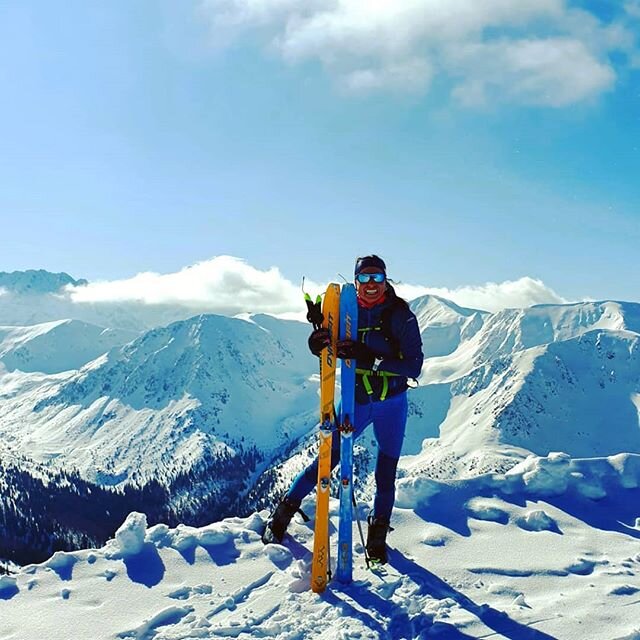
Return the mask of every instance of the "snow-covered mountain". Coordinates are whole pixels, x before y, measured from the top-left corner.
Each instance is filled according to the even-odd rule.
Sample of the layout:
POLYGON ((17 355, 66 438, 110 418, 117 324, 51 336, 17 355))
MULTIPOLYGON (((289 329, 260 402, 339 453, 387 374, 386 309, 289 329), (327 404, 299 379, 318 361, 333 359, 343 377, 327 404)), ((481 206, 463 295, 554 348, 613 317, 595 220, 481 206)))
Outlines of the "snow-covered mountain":
POLYGON ((9 273, 0 272, 0 325, 15 326, 27 326, 58 321, 64 319, 76 320, 116 330, 122 330, 139 334, 150 329, 193 317, 207 310, 202 308, 165 304, 148 304, 132 301, 124 303, 117 301, 92 302, 76 300, 72 294, 75 289, 89 284, 85 279, 75 279, 64 273, 57 274, 44 271, 26 271, 9 273))
POLYGON ((538 305, 525 309, 508 309, 494 314, 488 318, 477 344, 476 361, 483 361, 541 345, 569 340, 580 336, 592 330, 640 332, 640 304, 605 301, 603 302, 589 302, 561 305, 538 305))
POLYGON ((454 352, 462 342, 471 339, 483 325, 484 319, 490 315, 488 312, 463 308, 448 300, 434 295, 426 295, 411 302, 411 307, 417 318, 420 326, 423 343, 423 350, 425 357, 445 356, 454 352))
POLYGON ((0 361, 8 371, 20 370, 26 372, 59 373, 65 371, 78 369, 116 346, 122 345, 136 338, 136 333, 128 331, 108 329, 75 320, 60 320, 52 322, 24 327, 0 326, 0 361))
MULTIPOLYGON (((15 468, 6 471, 12 482, 21 482, 43 504, 60 505, 60 490, 71 504, 89 494, 91 484, 101 491, 103 529, 89 531, 77 520, 61 540, 61 548, 76 544, 86 534, 92 542, 113 532, 113 519, 128 509, 145 509, 152 522, 201 524, 228 514, 246 515, 272 502, 313 454, 317 408, 317 361, 306 351, 308 325, 262 315, 234 318, 202 315, 151 329, 122 345, 133 334, 109 332, 76 321, 0 329, 0 449, 4 458, 38 462, 40 482, 18 475, 15 468), (59 475, 65 470, 78 470, 78 476, 59 475), (78 362, 82 367, 69 370, 68 365, 78 362)), ((418 388, 410 391, 410 415, 399 473, 407 491, 399 491, 399 504, 411 509, 411 494, 432 489, 436 480, 458 483, 493 474, 507 474, 534 454, 544 457, 556 451, 600 461, 611 455, 639 453, 640 364, 638 358, 640 304, 607 302, 541 306, 495 313, 463 308, 441 298, 426 296, 411 302, 420 324, 427 357, 418 388)), ((374 452, 370 433, 357 442, 356 461, 361 499, 372 495, 374 452)), ((34 521, 23 501, 14 507, 21 526, 34 521)), ((58 512, 49 512, 44 530, 57 520, 58 512)), ((28 309, 26 294, 16 294, 28 309)))
POLYGON ((575 456, 607 455, 640 449, 638 398, 640 387, 639 323, 640 304, 602 302, 571 305, 547 305, 518 310, 509 310, 484 317, 483 327, 450 354, 426 360, 421 377, 421 387, 412 393, 412 399, 422 415, 434 414, 440 431, 436 432, 432 421, 430 437, 424 444, 419 468, 430 469, 431 473, 477 473, 511 466, 530 452, 543 455, 560 450, 575 456))
MULTIPOLYGON (((54 459, 78 468, 86 478, 103 483, 118 483, 133 477, 169 477, 219 455, 232 456, 237 447, 255 448, 266 461, 310 431, 315 417, 315 362, 306 349, 307 325, 265 316, 234 318, 204 315, 149 331, 139 338, 108 353, 75 372, 51 378, 26 376, 17 371, 0 379, 0 438, 39 460, 54 459)), ((433 355, 426 359, 418 388, 410 392, 411 412, 404 452, 417 464, 415 456, 427 456, 423 465, 440 474, 446 467, 471 474, 514 465, 531 451, 541 456, 558 449, 580 457, 640 451, 638 420, 638 334, 640 314, 639 304, 607 302, 541 306, 492 314, 463 308, 431 295, 413 301, 427 351, 433 355)), ((53 331, 81 327, 86 333, 96 329, 74 322, 7 331, 2 345, 42 339, 44 354, 60 348, 53 331)), ((18 369, 16 347, 0 353, 10 367, 18 369)), ((79 360, 85 349, 73 348, 79 360)), ((36 363, 22 370, 38 370, 36 363)))
POLYGON ((20 294, 35 295, 50 293, 57 293, 67 285, 80 286, 88 283, 85 279, 76 280, 65 273, 53 273, 43 270, 28 270, 26 271, 17 271, 9 273, 5 272, 0 272, 0 288, 7 292, 20 294))
POLYGON ((169 478, 215 458, 227 460, 256 447, 262 453, 281 448, 309 428, 314 418, 310 411, 317 393, 315 384, 309 381, 314 369, 314 359, 305 348, 306 325, 296 322, 279 321, 267 316, 255 316, 247 320, 204 315, 147 332, 138 339, 110 351, 72 374, 46 380, 33 389, 29 376, 5 376, 0 385, 11 392, 0 395, 0 438, 11 440, 15 448, 41 461, 52 458, 78 468, 86 477, 100 483, 117 483, 128 479, 169 478), (15 390, 24 384, 25 394, 15 390))

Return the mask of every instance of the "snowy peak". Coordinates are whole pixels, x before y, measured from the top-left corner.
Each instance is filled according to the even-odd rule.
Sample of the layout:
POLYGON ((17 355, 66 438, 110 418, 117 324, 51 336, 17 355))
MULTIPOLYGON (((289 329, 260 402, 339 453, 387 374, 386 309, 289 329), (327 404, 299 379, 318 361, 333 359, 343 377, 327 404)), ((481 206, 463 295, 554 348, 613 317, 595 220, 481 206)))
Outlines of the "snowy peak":
POLYGON ((416 298, 411 301, 410 305, 415 314, 422 317, 429 318, 434 322, 447 323, 460 317, 469 317, 477 313, 489 315, 489 312, 468 308, 462 307, 450 300, 436 295, 429 294, 416 298))
POLYGON ((508 309, 490 316, 487 320, 483 329, 478 350, 478 361, 485 361, 490 358, 509 354, 519 350, 574 338, 594 329, 627 330, 640 333, 640 303, 604 302, 587 302, 565 305, 539 305, 524 309, 508 309))
MULTIPOLYGON (((91 383, 101 377, 108 379, 108 393, 129 401, 148 403, 156 391, 160 392, 156 399, 160 401, 186 393, 201 400, 211 395, 213 389, 220 387, 221 393, 226 396, 236 381, 242 386, 258 390, 270 386, 273 390, 291 374, 308 375, 311 356, 307 353, 301 363, 300 357, 295 357, 288 340, 281 339, 254 321, 247 321, 210 314, 204 314, 190 319, 152 330, 118 350, 112 351, 104 362, 98 363, 82 376, 84 386, 91 387, 91 383), (139 398, 143 387, 146 391, 144 399, 139 398)), ((296 355, 301 356, 300 351, 295 350, 296 355)))
POLYGON ((423 350, 426 357, 431 357, 448 355, 456 350, 462 341, 469 339, 482 327, 485 317, 490 315, 486 312, 460 307, 451 301, 434 295, 426 295, 412 301, 410 305, 418 320, 423 341, 423 350))
POLYGON ((10 292, 22 294, 33 294, 54 293, 59 291, 64 287, 68 285, 78 286, 87 284, 87 281, 83 279, 77 280, 65 273, 53 273, 43 270, 26 270, 28 271, 0 272, 0 289, 4 289, 10 292))
POLYGON ((562 340, 567 335, 576 335, 582 332, 594 329, 625 330, 640 333, 640 304, 631 302, 609 301, 599 301, 595 302, 584 302, 565 305, 537 305, 531 308, 531 315, 550 319, 558 336, 554 340, 562 340))
POLYGON ((552 451, 563 451, 577 458, 640 451, 639 407, 640 389, 640 336, 634 333, 594 330, 575 338, 517 352, 510 357, 493 360, 453 383, 450 388, 457 409, 447 417, 441 428, 442 442, 452 445, 457 451, 469 454, 487 444, 502 445, 545 455, 552 451))
POLYGON ((132 332, 108 329, 76 320, 62 320, 25 327, 0 327, 0 362, 4 364, 8 371, 39 372, 51 374, 77 369, 114 347, 121 345, 135 338, 136 334, 132 332))
POLYGON ((639 304, 607 301, 564 305, 541 305, 526 309, 510 309, 484 317, 481 329, 470 339, 462 340, 454 353, 426 359, 419 388, 411 395, 415 413, 421 416, 420 427, 413 425, 409 432, 422 429, 425 437, 419 466, 439 475, 472 475, 507 468, 528 452, 545 455, 552 451, 563 451, 574 456, 595 456, 640 451, 640 411, 639 304))

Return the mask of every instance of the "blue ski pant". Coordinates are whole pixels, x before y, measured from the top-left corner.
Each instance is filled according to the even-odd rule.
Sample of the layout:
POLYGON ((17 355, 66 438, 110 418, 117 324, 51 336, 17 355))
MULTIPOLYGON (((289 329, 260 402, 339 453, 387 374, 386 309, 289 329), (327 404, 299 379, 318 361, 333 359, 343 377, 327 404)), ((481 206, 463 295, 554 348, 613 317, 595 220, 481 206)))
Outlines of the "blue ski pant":
MULTIPOLYGON (((406 425, 408 405, 406 391, 381 401, 355 405, 354 420, 354 439, 361 435, 369 425, 373 423, 374 433, 378 446, 378 453, 375 472, 376 490, 373 513, 375 517, 383 517, 390 520, 395 497, 395 483, 397 466, 402 447, 406 425)), ((318 463, 317 458, 296 477, 287 495, 294 503, 299 504, 317 485, 318 463)), ((338 432, 334 432, 332 442, 331 469, 336 466, 340 458, 340 438, 338 432)))

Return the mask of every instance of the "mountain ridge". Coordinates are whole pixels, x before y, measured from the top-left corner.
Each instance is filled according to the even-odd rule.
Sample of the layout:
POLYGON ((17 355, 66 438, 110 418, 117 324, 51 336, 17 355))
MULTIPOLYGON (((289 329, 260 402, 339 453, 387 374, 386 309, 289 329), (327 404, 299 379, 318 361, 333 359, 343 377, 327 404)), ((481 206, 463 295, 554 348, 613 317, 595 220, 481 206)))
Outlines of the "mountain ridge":
MULTIPOLYGON (((165 488, 172 515, 190 524, 268 506, 313 455, 317 414, 317 360, 307 352, 308 324, 261 314, 235 317, 202 314, 154 328, 84 364, 80 369, 49 374, 0 366, 0 446, 33 458, 51 469, 78 469, 85 481, 106 487, 144 486, 155 480, 165 488)), ((493 314, 457 306, 441 298, 426 296, 412 301, 428 351, 418 388, 409 392, 409 418, 399 473, 444 479, 474 477, 484 473, 508 471, 531 455, 566 449, 570 455, 616 454, 625 449, 638 450, 634 398, 639 395, 637 333, 620 327, 638 328, 639 304, 607 301, 565 305, 545 305, 493 314), (602 445, 608 402, 620 418, 602 445), (568 411, 560 400, 573 394, 579 411, 568 411), (615 362, 615 381, 610 381, 610 363, 615 362), (583 397, 600 400, 594 409, 583 397)), ((364 497, 372 495, 375 448, 370 433, 356 442, 356 467, 364 497)), ((45 344, 55 338, 51 330, 14 328, 10 331, 38 332, 45 344)))
POLYGON ((46 293, 56 293, 68 285, 77 286, 88 285, 88 281, 84 279, 75 279, 65 272, 55 273, 40 269, 38 270, 33 270, 6 272, 0 272, 0 289, 4 289, 15 293, 31 295, 46 293))

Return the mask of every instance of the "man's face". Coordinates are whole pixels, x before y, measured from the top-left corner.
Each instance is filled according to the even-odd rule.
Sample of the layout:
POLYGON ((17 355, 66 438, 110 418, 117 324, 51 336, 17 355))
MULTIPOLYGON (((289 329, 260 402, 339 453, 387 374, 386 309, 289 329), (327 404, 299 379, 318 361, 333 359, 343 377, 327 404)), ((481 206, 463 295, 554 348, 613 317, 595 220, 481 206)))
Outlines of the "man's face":
MULTIPOLYGON (((374 303, 381 299, 385 293, 387 285, 386 278, 383 278, 382 282, 376 282, 371 278, 369 278, 368 282, 361 282, 357 275, 356 278, 356 289, 358 297, 369 303, 374 303)), ((384 276, 384 274, 379 268, 373 267, 366 267, 361 271, 359 275, 364 274, 380 274, 384 276)))

